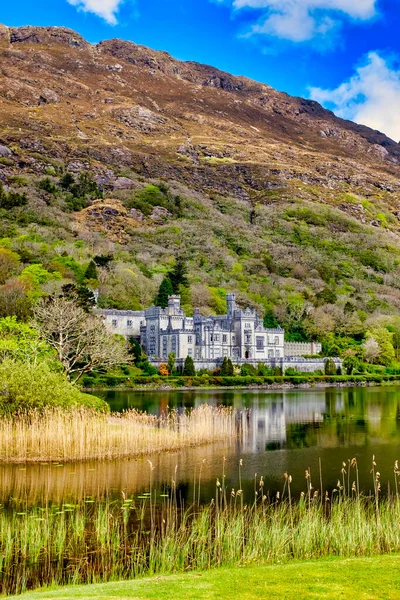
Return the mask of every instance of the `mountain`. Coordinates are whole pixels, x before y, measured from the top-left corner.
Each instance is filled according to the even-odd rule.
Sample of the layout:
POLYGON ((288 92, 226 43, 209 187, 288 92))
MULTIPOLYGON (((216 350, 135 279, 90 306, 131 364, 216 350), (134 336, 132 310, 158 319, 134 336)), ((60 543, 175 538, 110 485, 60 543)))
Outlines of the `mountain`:
POLYGON ((315 102, 290 96, 244 77, 236 77, 207 65, 176 60, 168 54, 114 38, 93 46, 72 30, 52 27, 0 27, 0 178, 6 190, 27 195, 28 205, 5 210, 0 234, 21 258, 21 266, 37 262, 54 272, 56 263, 65 279, 76 280, 78 270, 66 266, 68 257, 82 267, 95 255, 111 255, 112 261, 99 269, 100 303, 138 309, 153 298, 161 279, 172 267, 177 256, 185 256, 191 281, 184 300, 189 311, 198 303, 205 312, 222 310, 224 290, 237 290, 239 302, 255 304, 301 337, 327 333, 362 335, 371 318, 397 314, 400 307, 399 294, 400 145, 382 133, 339 118, 315 102), (64 173, 90 173, 103 193, 103 199, 82 191, 83 202, 75 202, 71 189, 58 185, 64 173), (59 254, 67 255, 61 270, 59 254), (45 253, 37 248, 40 244, 48 246, 45 253), (35 236, 38 241, 20 239, 35 236))

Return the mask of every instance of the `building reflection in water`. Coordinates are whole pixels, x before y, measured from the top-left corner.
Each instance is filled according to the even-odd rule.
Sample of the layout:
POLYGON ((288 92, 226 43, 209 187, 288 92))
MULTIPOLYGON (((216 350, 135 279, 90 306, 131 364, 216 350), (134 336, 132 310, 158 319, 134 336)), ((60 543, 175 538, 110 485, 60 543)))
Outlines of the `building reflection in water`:
POLYGON ((399 389, 395 387, 383 388, 338 388, 267 391, 235 391, 146 392, 120 396, 115 391, 111 401, 151 412, 160 412, 168 407, 180 410, 207 402, 217 405, 231 406, 240 412, 241 438, 227 443, 217 444, 133 460, 71 464, 0 465, 0 502, 6 502, 12 497, 25 502, 61 501, 72 498, 78 500, 88 496, 104 496, 119 497, 121 493, 132 494, 147 490, 149 483, 149 458, 154 465, 153 478, 158 491, 169 488, 174 477, 186 502, 190 502, 194 492, 194 481, 200 482, 204 499, 210 499, 215 492, 215 477, 221 477, 223 463, 228 476, 227 484, 236 486, 238 458, 244 457, 243 477, 250 487, 255 472, 262 474, 271 489, 278 489, 284 471, 290 472, 299 485, 303 485, 304 469, 322 459, 325 480, 335 482, 342 462, 355 454, 367 477, 372 454, 382 455, 380 469, 382 477, 393 472, 393 461, 400 457, 400 424, 399 389))

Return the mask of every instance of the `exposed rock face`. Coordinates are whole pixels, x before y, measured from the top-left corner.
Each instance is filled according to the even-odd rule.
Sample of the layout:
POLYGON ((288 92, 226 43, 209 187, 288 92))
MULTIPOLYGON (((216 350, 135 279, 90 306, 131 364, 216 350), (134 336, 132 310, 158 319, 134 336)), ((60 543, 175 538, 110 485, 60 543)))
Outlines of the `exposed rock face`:
POLYGON ((14 28, 9 28, 9 40, 11 44, 18 43, 22 43, 48 45, 66 45, 75 48, 87 48, 89 45, 79 34, 67 28, 59 27, 38 27, 24 26, 26 27, 14 28))
POLYGON ((165 52, 159 52, 133 43, 114 39, 93 46, 72 30, 53 27, 32 27, 8 28, 0 25, 0 122, 4 147, 12 144, 15 161, 39 173, 43 166, 35 154, 50 156, 64 162, 69 170, 75 173, 95 167, 96 176, 103 185, 119 190, 131 189, 131 183, 108 174, 123 166, 143 177, 176 180, 198 191, 234 195, 247 203, 261 196, 264 203, 271 200, 264 195, 269 190, 284 190, 288 182, 295 180, 309 186, 318 185, 333 190, 342 183, 355 186, 369 186, 393 192, 400 190, 400 145, 379 132, 338 118, 314 101, 293 97, 243 77, 236 77, 212 67, 192 62, 180 62, 165 52))
POLYGON ((11 157, 12 155, 12 151, 7 147, 8 146, 0 145, 0 157, 11 157))
POLYGON ((102 232, 106 232, 108 239, 123 244, 129 241, 129 231, 138 226, 141 219, 135 218, 135 215, 130 214, 120 201, 113 199, 96 200, 91 206, 84 209, 75 215, 75 227, 77 231, 86 231, 88 230, 102 232))
POLYGON ((132 179, 125 177, 119 177, 114 181, 113 185, 113 189, 116 190, 126 190, 133 189, 139 187, 132 179))

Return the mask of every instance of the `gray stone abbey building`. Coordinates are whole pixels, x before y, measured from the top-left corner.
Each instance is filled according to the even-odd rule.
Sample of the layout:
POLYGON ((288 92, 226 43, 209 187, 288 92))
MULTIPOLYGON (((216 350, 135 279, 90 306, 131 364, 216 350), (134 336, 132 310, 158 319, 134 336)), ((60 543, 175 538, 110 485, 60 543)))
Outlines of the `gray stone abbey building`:
POLYGON ((284 343, 284 332, 282 328, 271 329, 263 327, 263 320, 253 308, 240 309, 235 303, 235 294, 227 294, 227 313, 222 316, 201 316, 199 309, 195 309, 193 317, 187 317, 180 305, 180 295, 169 296, 167 308, 153 306, 143 311, 122 311, 110 309, 97 311, 105 317, 105 325, 110 331, 139 339, 152 364, 157 365, 166 361, 170 353, 175 353, 177 366, 181 366, 188 355, 193 358, 196 369, 205 368, 213 369, 221 363, 224 357, 229 357, 234 364, 252 363, 253 364, 264 363, 285 368, 292 366, 304 371, 311 371, 322 368, 325 364, 322 358, 307 359, 302 356, 316 354, 322 349, 319 343, 284 343))

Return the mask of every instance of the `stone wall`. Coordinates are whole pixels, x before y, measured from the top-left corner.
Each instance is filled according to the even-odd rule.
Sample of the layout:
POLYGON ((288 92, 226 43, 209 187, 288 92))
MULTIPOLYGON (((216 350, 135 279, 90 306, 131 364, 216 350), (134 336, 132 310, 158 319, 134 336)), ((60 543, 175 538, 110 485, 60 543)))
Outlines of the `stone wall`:
POLYGON ((322 348, 321 343, 317 342, 304 343, 302 342, 284 342, 284 353, 285 357, 301 357, 307 355, 312 355, 319 354, 322 348))
MULTIPOLYGON (((264 360, 263 364, 273 367, 281 367, 284 375, 286 368, 292 368, 305 373, 312 373, 317 370, 325 371, 324 370, 326 358, 317 358, 289 357, 282 358, 279 358, 264 360)), ((220 366, 222 359, 210 360, 205 359, 201 360, 194 360, 194 364, 196 371, 203 369, 211 370, 211 371, 220 366)), ((245 360, 233 360, 234 365, 241 366, 244 364, 250 364, 256 367, 259 363, 257 361, 245 360)), ((176 362, 176 368, 183 368, 184 359, 178 359, 176 362)), ((332 358, 337 368, 343 364, 340 358, 332 358)), ((152 360, 151 363, 158 368, 161 363, 167 361, 156 360, 152 360)))

